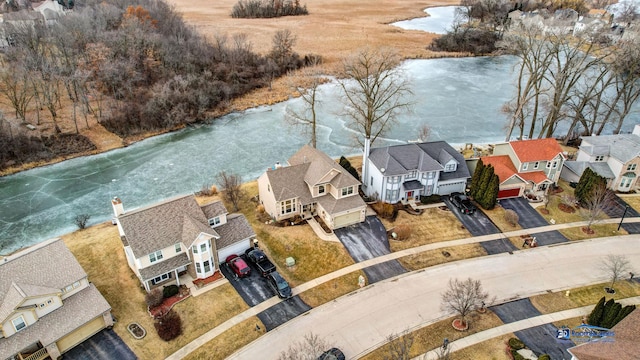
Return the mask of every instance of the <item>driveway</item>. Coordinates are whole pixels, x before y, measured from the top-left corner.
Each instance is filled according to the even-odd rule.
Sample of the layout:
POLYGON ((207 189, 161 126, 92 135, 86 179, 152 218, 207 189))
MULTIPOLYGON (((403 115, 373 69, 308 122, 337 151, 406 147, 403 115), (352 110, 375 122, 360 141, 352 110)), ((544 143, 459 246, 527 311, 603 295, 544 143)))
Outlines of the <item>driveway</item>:
MULTIPOLYGON (((448 196, 442 196, 442 200, 455 215, 468 231, 474 236, 480 236, 500 233, 500 231, 490 219, 479 209, 471 215, 461 213, 459 209, 451 203, 448 196)), ((507 239, 497 239, 499 240, 494 240, 482 242, 480 244, 489 255, 507 252, 511 252, 518 249, 507 239)))
MULTIPOLYGON (((503 199, 499 201, 500 205, 504 208, 514 210, 517 214, 519 219, 518 222, 522 228, 527 229, 543 226, 548 226, 549 224, 529 203, 525 198, 511 198, 509 199, 503 199)), ((569 240, 557 230, 531 234, 536 237, 537 244, 541 246, 565 242, 569 240)))
MULTIPOLYGON (((335 230, 334 232, 350 254, 354 261, 359 262, 391 253, 385 229, 383 225, 376 216, 367 216, 364 222, 335 230)), ((368 283, 373 283, 405 273, 406 271, 397 260, 391 260, 386 262, 368 267, 363 270, 368 278, 368 283)))
MULTIPOLYGON (((238 278, 225 263, 220 266, 222 272, 245 302, 250 306, 254 306, 277 295, 268 284, 266 279, 261 276, 255 265, 247 261, 248 264, 252 269, 250 276, 243 278, 238 278)), ((297 296, 271 307, 257 315, 265 326, 268 331, 312 309, 297 296)))
MULTIPOLYGON (((539 356, 546 353, 551 356, 551 359, 558 360, 564 359, 569 360, 572 356, 565 350, 575 345, 572 343, 561 343, 557 341, 556 336, 557 328, 551 324, 546 324, 515 332, 514 334, 533 351, 539 356)), ((537 316, 541 314, 532 304, 528 298, 510 302, 488 308, 492 311, 505 323, 509 323, 537 316)))
MULTIPOLYGON (((606 206, 604 210, 607 216, 611 218, 621 218, 625 211, 625 207, 628 207, 625 217, 639 217, 640 215, 636 210, 629 206, 626 202, 616 195, 613 195, 613 202, 612 206, 607 207, 606 206)), ((631 234, 636 234, 640 233, 640 223, 631 223, 625 224, 623 223, 621 227, 631 234)))
MULTIPOLYGON (((105 329, 91 337, 64 354, 62 359, 69 360, 111 360, 115 359, 122 360, 133 360, 138 358, 113 330, 105 329)), ((156 331, 152 329, 145 329, 148 331, 156 331)))

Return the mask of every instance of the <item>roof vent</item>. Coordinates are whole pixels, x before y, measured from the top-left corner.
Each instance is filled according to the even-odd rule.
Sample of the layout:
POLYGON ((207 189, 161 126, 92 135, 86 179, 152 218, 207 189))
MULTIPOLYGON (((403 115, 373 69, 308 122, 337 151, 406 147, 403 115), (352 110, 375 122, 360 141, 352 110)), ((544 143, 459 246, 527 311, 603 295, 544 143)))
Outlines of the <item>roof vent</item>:
POLYGON ((381 168, 380 170, 383 174, 384 173, 386 169, 385 168, 381 168))

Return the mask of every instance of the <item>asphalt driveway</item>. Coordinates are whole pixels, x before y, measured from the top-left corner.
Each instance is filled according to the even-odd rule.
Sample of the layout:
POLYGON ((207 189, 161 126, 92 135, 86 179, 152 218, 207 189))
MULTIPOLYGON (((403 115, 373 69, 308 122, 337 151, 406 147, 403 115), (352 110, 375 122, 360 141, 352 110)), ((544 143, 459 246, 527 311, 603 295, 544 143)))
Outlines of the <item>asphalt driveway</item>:
MULTIPOLYGON (((442 196, 442 200, 470 233, 474 236, 479 236, 500 233, 500 231, 490 219, 480 210, 471 215, 461 213, 459 209, 451 203, 448 196, 442 196)), ((507 239, 497 239, 499 240, 495 240, 480 242, 480 244, 490 256, 491 255, 506 252, 511 252, 518 249, 507 239)))
MULTIPOLYGON (((506 209, 512 209, 517 213, 519 218, 518 222, 522 228, 526 229, 550 225, 529 203, 525 198, 511 198, 509 199, 503 199, 499 201, 501 206, 506 209)), ((549 245, 568 241, 568 239, 558 231, 549 231, 545 232, 531 234, 536 237, 536 240, 539 246, 549 245)))
MULTIPOLYGON (((572 356, 565 350, 575 345, 572 343, 561 343, 556 340, 557 328, 551 324, 542 325, 513 333, 533 351, 539 356, 546 353, 551 356, 551 359, 558 360, 564 359, 569 360, 572 356)), ((488 308, 492 311, 505 323, 509 323, 540 315, 541 314, 532 304, 528 298, 510 302, 488 308)))
MULTIPOLYGON (((616 195, 612 197, 613 199, 613 205, 604 208, 604 210, 607 216, 611 218, 621 218, 624 214, 626 218, 627 217, 639 217, 640 215, 636 210, 629 206, 626 202, 616 195), (625 213, 625 207, 627 207, 626 215, 625 213)), ((631 223, 625 224, 623 223, 621 227, 631 234, 636 234, 640 233, 640 223, 631 223)))
MULTIPOLYGON (((122 360, 133 360, 138 358, 113 330, 107 329, 101 331, 64 354, 62 358, 66 360, 111 360, 115 359, 122 360)), ((155 331, 152 329, 145 329, 148 331, 155 331)))
MULTIPOLYGON (((254 306, 277 295, 268 284, 266 279, 261 276, 255 265, 247 261, 248 264, 252 269, 250 276, 242 278, 238 278, 226 264, 220 266, 222 272, 245 302, 250 306, 254 306)), ((302 301, 297 295, 293 297, 269 308, 258 314, 258 316, 265 326, 268 331, 277 327, 296 317, 306 312, 312 308, 302 301)))
MULTIPOLYGON (((383 225, 376 216, 367 216, 364 222, 335 230, 334 232, 350 254, 354 261, 359 262, 391 253, 385 229, 383 225)), ((392 260, 363 269, 368 279, 368 283, 373 283, 405 273, 406 271, 397 260, 392 260)))

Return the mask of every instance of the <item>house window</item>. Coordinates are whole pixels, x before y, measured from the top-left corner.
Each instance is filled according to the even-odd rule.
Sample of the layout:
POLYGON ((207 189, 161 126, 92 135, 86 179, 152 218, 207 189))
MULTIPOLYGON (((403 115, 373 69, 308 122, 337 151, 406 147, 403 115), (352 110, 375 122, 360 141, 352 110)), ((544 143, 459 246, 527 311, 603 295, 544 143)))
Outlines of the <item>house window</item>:
POLYGON ((269 193, 271 189, 270 188, 270 184, 267 184, 267 189, 269 193))
POLYGON ((534 169, 538 169, 539 167, 539 163, 537 160, 534 164, 534 169))
POLYGON ((373 184, 374 179, 372 175, 370 178, 370 185, 374 185, 373 184))
POLYGON ((42 308, 46 306, 46 304, 44 303, 42 303, 38 305, 40 306, 38 307, 42 308))
POLYGON ((73 285, 69 285, 65 287, 64 292, 67 293, 73 290, 73 285))
POLYGON ((428 174, 428 178, 430 179, 434 178, 434 172, 429 172, 428 174))
POLYGON ((528 169, 528 163, 523 163, 522 166, 522 170, 524 171, 528 169))
POLYGON ((209 224, 212 227, 220 224, 221 221, 219 217, 216 217, 208 220, 209 224))
POLYGON ((196 267, 196 272, 198 273, 202 273, 201 264, 198 262, 195 263, 196 267))
POLYGON ((411 170, 413 171, 409 171, 409 172, 406 176, 407 179, 411 179, 415 178, 417 174, 417 170, 411 170))
POLYGON ((202 253, 207 252, 207 245, 208 244, 204 243, 200 245, 200 252, 202 253))
POLYGON ((345 196, 353 194, 353 187, 345 187, 347 188, 342 188, 342 196, 345 196))
POLYGON ((599 155, 595 157, 595 160, 596 162, 600 162, 604 161, 604 155, 599 155))
POLYGON ((324 194, 325 192, 325 185, 319 185, 318 188, 318 194, 324 194))
POLYGON ((627 171, 635 171, 637 166, 636 164, 629 164, 627 167, 627 171))
POLYGON ((80 282, 78 281, 77 281, 73 283, 73 287, 74 289, 80 286, 80 282))
POLYGON ((178 244, 175 244, 175 251, 176 253, 180 253, 181 251, 181 246, 178 242, 178 244))
POLYGON ((397 199, 399 191, 397 190, 389 190, 391 191, 387 191, 387 193, 386 200, 390 202, 398 200, 397 199))
POLYGON ((154 285, 163 281, 167 280, 171 278, 171 273, 167 273, 160 276, 156 277, 151 281, 153 285, 154 285))
POLYGON ((51 304, 52 302, 52 300, 50 299, 47 300, 47 305, 51 304))
POLYGON ((389 183, 394 184, 395 184, 399 183, 400 179, 400 177, 398 176, 394 176, 390 178, 389 183))
POLYGON ((620 183, 620 188, 630 188, 630 187, 635 179, 635 174, 633 173, 625 173, 622 177, 620 183))
POLYGON ((153 263, 162 259, 163 258, 162 251, 160 250, 157 251, 149 255, 149 259, 150 263, 153 263))
POLYGON ((208 260, 204 262, 204 269, 205 273, 210 271, 211 269, 210 265, 210 261, 208 260))
POLYGON ((196 245, 192 246, 192 252, 195 254, 199 253, 198 252, 198 247, 199 246, 196 245))
POLYGON ((282 201, 282 205, 281 214, 286 214, 291 213, 294 211, 295 207, 295 199, 290 199, 292 200, 287 200, 283 202, 282 201))
POLYGON ((13 325, 16 331, 19 331, 26 327, 26 324, 23 317, 21 316, 20 316, 17 318, 12 320, 13 325))
POLYGON ((456 170, 456 164, 454 163, 450 163, 445 166, 445 172, 452 172, 456 170))

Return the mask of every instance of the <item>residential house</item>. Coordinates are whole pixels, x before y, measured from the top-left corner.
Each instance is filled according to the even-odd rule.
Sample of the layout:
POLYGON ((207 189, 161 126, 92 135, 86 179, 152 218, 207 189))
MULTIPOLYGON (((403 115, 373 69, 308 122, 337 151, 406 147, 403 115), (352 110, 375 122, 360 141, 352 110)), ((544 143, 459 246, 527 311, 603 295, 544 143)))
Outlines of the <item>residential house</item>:
POLYGON ((499 179, 500 183, 498 199, 522 196, 527 192, 536 193, 545 191, 551 184, 557 184, 565 158, 561 148, 556 140, 552 138, 514 141, 494 145, 493 156, 480 157, 484 165, 492 165, 499 179))
POLYGON ((321 151, 306 145, 288 159, 288 166, 277 166, 273 169, 269 169, 258 178, 259 198, 267 213, 276 221, 281 221, 298 217, 314 222, 314 216, 318 216, 331 230, 365 221, 366 205, 359 195, 360 182, 334 160, 321 151))
POLYGON ((571 360, 609 360, 632 359, 637 359, 640 352, 640 310, 637 309, 633 311, 612 328, 613 336, 600 338, 595 338, 591 341, 569 348, 568 352, 572 355, 571 360))
POLYGON ((250 247, 255 234, 244 215, 228 213, 222 202, 218 201, 200 206, 192 194, 173 198, 157 204, 131 211, 125 213, 122 201, 117 197, 111 201, 128 264, 147 291, 159 286, 175 283, 180 285, 179 275, 187 273, 194 279, 210 277, 219 269, 219 264, 225 261, 226 257, 232 254, 240 254, 250 247))
POLYGON ((568 181, 578 181, 584 170, 588 167, 601 176, 608 180, 608 187, 614 191, 627 192, 634 190, 638 187, 637 179, 640 171, 640 125, 635 125, 632 134, 626 134, 591 136, 585 136, 581 137, 582 142, 577 153, 575 161, 567 161, 562 172, 562 178, 568 181))
POLYGON ((0 259, 0 359, 19 359, 38 360, 48 358, 56 359, 75 346, 105 328, 113 325, 110 306, 93 284, 88 281, 86 273, 73 255, 60 239, 52 239, 0 259))
POLYGON ((368 159, 370 172, 365 191, 366 195, 392 204, 409 199, 417 199, 423 195, 427 196, 436 194, 445 195, 455 192, 464 192, 470 175, 469 170, 462 155, 447 143, 443 141, 416 143, 383 147, 371 149, 368 159))

